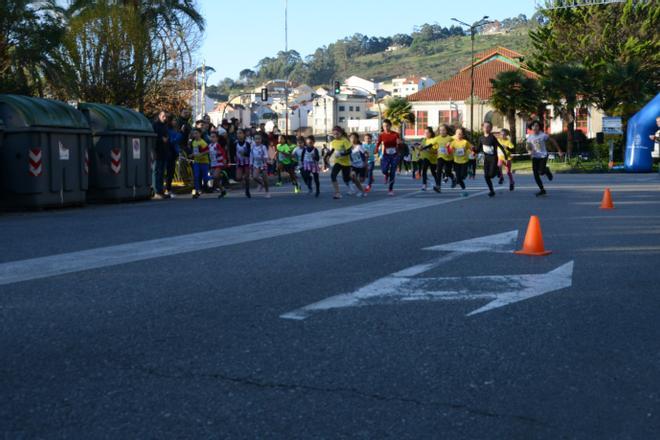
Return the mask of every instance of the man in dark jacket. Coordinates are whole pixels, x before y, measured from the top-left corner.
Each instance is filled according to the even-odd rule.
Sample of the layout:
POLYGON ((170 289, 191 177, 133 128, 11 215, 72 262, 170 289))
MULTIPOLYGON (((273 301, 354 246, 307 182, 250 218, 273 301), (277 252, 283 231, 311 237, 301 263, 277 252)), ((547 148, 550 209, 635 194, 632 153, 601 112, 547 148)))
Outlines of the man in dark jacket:
POLYGON ((167 113, 162 110, 159 114, 158 118, 153 125, 154 132, 156 133, 156 139, 154 151, 154 161, 152 185, 154 190, 154 198, 161 200, 165 198, 163 185, 164 181, 164 174, 169 154, 169 136, 167 123, 168 119, 167 113))

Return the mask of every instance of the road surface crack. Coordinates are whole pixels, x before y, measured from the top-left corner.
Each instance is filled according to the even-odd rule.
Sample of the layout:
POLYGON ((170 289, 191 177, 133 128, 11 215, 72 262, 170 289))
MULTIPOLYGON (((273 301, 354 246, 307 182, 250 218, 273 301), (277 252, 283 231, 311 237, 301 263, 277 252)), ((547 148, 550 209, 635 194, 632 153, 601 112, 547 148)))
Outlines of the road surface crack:
POLYGON ((343 393, 366 399, 389 402, 396 402, 424 406, 429 406, 463 412, 481 417, 510 419, 547 428, 551 426, 545 422, 529 416, 517 414, 502 413, 458 403, 429 400, 424 400, 402 396, 394 396, 364 391, 351 387, 324 387, 302 384, 266 381, 249 377, 233 376, 223 373, 165 373, 156 369, 147 367, 137 367, 144 373, 162 378, 175 379, 208 379, 219 380, 244 386, 249 386, 264 389, 275 389, 291 391, 308 391, 324 393, 343 393))

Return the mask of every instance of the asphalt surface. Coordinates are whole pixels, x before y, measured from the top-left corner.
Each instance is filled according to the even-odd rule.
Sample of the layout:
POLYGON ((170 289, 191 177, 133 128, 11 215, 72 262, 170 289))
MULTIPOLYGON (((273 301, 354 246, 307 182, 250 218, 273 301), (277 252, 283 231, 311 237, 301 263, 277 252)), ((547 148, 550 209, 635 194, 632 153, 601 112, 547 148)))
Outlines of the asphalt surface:
MULTIPOLYGON (((660 436, 660 178, 656 175, 560 175, 547 186, 549 196, 535 199, 532 176, 519 176, 516 192, 502 188, 493 200, 485 196, 482 178, 467 183, 473 197, 463 198, 458 190, 420 193, 419 183, 402 176, 396 196, 414 200, 447 199, 447 203, 260 240, 0 286, 0 438, 522 438, 648 439, 660 436), (395 303, 324 311, 301 321, 282 319, 279 315, 337 294, 350 292, 392 273, 428 261, 433 255, 421 248, 519 229, 519 246, 531 214, 540 216, 546 246, 554 253, 542 258, 484 252, 465 255, 434 269, 428 276, 464 276, 544 273, 574 260, 573 286, 467 318, 468 313, 488 302, 483 300, 395 303), (616 209, 608 212, 598 208, 604 187, 611 187, 616 209)), ((280 187, 269 201, 257 192, 249 201, 236 192, 221 201, 209 195, 195 201, 183 196, 171 201, 108 205, 32 213, 0 213, 0 265, 15 261, 214 230, 273 220, 289 223, 299 216, 343 208, 389 201, 381 184, 365 199, 349 197, 334 201, 325 177, 319 199, 280 187)))

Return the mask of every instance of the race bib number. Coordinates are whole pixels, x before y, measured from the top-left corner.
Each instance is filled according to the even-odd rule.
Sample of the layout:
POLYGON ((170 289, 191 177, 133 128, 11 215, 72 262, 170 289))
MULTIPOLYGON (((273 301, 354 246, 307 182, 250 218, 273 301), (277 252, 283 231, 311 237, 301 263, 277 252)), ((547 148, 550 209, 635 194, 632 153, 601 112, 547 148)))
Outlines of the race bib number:
POLYGON ((493 154, 494 152, 494 147, 492 146, 488 146, 484 145, 483 148, 484 153, 487 154, 493 154))
POLYGON ((195 155, 199 155, 199 148, 198 146, 194 146, 193 149, 193 154, 195 155))
POLYGON ((443 155, 449 154, 448 153, 448 151, 446 147, 440 147, 439 149, 439 153, 443 155))
POLYGON ((455 150, 455 154, 457 157, 461 157, 465 156, 465 149, 461 148, 459 148, 455 150))
POLYGON ((391 155, 396 153, 396 148, 387 148, 386 150, 386 154, 391 155))

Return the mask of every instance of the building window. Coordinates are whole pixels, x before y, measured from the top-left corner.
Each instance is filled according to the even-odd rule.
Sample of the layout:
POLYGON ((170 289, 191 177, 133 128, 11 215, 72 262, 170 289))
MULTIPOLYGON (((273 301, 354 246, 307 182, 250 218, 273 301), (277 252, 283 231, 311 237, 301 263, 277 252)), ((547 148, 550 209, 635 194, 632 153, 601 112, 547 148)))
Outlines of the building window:
POLYGON ((415 116, 416 118, 416 131, 418 136, 420 135, 424 135, 426 127, 428 126, 428 112, 426 111, 417 111, 415 116))
POLYGON ((346 118, 344 117, 339 117, 338 122, 340 123, 344 123, 346 120, 346 118))
POLYGON ((339 106, 338 109, 339 112, 344 112, 345 110, 345 106, 339 106))
POLYGON ((360 106, 356 106, 355 109, 356 112, 360 112, 360 106))
POLYGON ((583 134, 588 135, 588 110, 585 108, 581 108, 576 111, 575 130, 580 130, 583 134))
POLYGON ((462 125, 461 114, 458 110, 448 111, 450 110, 441 110, 438 115, 439 125, 443 125, 444 124, 456 126, 462 125))
POLYGON ((349 110, 350 112, 354 111, 354 107, 353 106, 349 106, 349 110))

